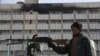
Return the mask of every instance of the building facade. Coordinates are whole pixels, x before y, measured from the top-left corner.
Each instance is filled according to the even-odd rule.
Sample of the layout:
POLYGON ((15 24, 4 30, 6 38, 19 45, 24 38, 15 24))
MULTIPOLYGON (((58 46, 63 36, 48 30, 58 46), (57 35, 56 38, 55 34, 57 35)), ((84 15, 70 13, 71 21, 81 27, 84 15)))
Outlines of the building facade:
POLYGON ((38 3, 40 1, 38 0, 25 0, 25 3, 38 3))
MULTIPOLYGON (((11 56, 21 54, 25 54, 26 49, 27 45, 27 41, 26 40, 28 39, 32 39, 32 36, 36 34, 41 37, 42 36, 51 37, 49 38, 56 39, 66 39, 70 40, 72 38, 71 27, 70 29, 71 24, 75 21, 82 23, 83 27, 83 31, 81 31, 95 41, 97 50, 97 55, 100 56, 100 3, 67 3, 65 4, 24 4, 24 7, 23 4, 0 4, 0 54, 1 56, 5 56, 9 55, 11 56), (21 41, 17 39, 26 39, 21 42, 21 41), (17 40, 19 43, 16 44, 17 40), (9 43, 12 43, 10 46, 9 43), (9 41, 9 39, 11 40, 13 41, 9 41)), ((58 54, 54 54, 54 56, 58 56, 58 54)), ((40 56, 42 55, 45 53, 41 53, 40 56)), ((45 54, 46 55, 48 56, 50 53, 49 54, 45 54)), ((37 54, 35 55, 39 56, 39 54, 37 54)))

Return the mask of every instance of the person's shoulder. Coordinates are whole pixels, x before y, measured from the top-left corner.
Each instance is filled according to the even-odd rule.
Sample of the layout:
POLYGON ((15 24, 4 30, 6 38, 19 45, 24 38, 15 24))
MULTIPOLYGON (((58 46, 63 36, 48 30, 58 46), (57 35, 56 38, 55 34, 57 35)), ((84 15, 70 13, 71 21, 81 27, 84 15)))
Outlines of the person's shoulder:
POLYGON ((82 39, 86 40, 90 40, 90 37, 85 34, 82 33, 82 39))
POLYGON ((92 39, 88 36, 87 35, 83 35, 83 39, 85 43, 89 43, 91 47, 93 47, 94 50, 96 50, 95 43, 93 40, 94 39, 92 39))

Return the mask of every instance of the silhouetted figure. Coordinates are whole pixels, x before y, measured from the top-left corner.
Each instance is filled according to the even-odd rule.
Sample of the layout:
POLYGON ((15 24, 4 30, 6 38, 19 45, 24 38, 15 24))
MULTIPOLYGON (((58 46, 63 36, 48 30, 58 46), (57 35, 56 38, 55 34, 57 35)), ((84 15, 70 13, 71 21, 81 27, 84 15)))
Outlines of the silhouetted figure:
POLYGON ((86 36, 81 33, 82 29, 82 24, 78 23, 79 22, 75 22, 71 25, 71 29, 72 31, 73 37, 69 43, 64 46, 57 46, 54 44, 52 43, 54 42, 48 43, 48 46, 53 48, 53 50, 59 54, 67 54, 68 52, 68 56, 96 56, 96 48, 95 50, 94 42, 91 40, 86 36))

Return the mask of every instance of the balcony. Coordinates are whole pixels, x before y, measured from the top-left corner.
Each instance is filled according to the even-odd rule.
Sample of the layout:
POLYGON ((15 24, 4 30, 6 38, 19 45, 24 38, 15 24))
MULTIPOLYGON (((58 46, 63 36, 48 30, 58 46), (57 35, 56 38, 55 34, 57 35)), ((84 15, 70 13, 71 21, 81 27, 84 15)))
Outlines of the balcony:
POLYGON ((12 35, 12 39, 29 39, 27 38, 31 39, 32 39, 32 38, 34 34, 30 33, 32 34, 27 34, 19 33, 21 34, 17 33, 19 34, 14 34, 12 35))
POLYGON ((39 38, 40 37, 45 37, 43 36, 48 37, 49 37, 48 33, 38 33, 39 38))
MULTIPOLYGON (((15 24, 13 25, 12 26, 12 30, 24 30, 22 29, 31 30, 36 29, 36 25, 30 24, 26 24, 24 29, 22 24, 15 24)), ((0 29, 3 30, 10 30, 10 25, 0 25, 1 26, 0 29)))
POLYGON ((71 29, 71 23, 64 23, 63 25, 63 29, 71 29))
POLYGON ((97 47, 97 51, 100 51, 100 45, 96 45, 99 47, 97 47))
MULTIPOLYGON (((77 19, 88 19, 88 18, 87 14, 74 14, 76 15, 72 14, 61 14, 63 15, 59 14, 24 14, 26 15, 22 14, 16 14, 10 15, 12 14, 7 14, 3 15, 5 14, 0 14, 0 20, 11 20, 11 18, 14 20, 24 20, 25 17, 25 20, 48 20, 50 16, 50 20, 61 20, 63 17, 63 19, 67 19, 72 20, 76 18, 77 19)), ((89 19, 99 19, 100 17, 100 13, 92 13, 94 14, 89 14, 89 19)))
POLYGON ((11 45, 11 50, 16 50, 21 51, 22 49, 26 50, 26 44, 22 45, 23 44, 14 44, 16 45, 11 45))
POLYGON ((23 20, 23 15, 21 14, 17 15, 19 14, 13 14, 11 15, 10 11, 9 14, 0 14, 0 20, 12 20, 10 19, 15 20, 23 20))
POLYGON ((36 26, 37 28, 36 24, 25 24, 25 29, 28 30, 36 30, 36 26))
POLYGON ((61 29, 61 24, 50 24, 50 29, 61 29))
POLYGON ((23 25, 21 24, 16 24, 12 25, 12 30, 23 30, 23 25))
POLYGON ((3 34, 1 35, 0 36, 0 40, 10 39, 10 34, 3 34))
POLYGON ((77 14, 75 15, 76 19, 87 19, 88 18, 87 14, 77 14))
POLYGON ((74 14, 63 14, 63 19, 71 19, 69 20, 75 19, 74 16, 74 14))
POLYGON ((53 20, 57 20, 61 19, 61 14, 50 14, 50 19, 53 20))
POLYGON ((13 14, 12 16, 12 20, 24 20, 24 16, 21 14, 13 14))
POLYGON ((53 39, 62 39, 61 34, 50 34, 50 37, 53 39))
POLYGON ((18 4, 0 4, 0 10, 4 11, 8 11, 17 10, 17 11, 21 9, 22 7, 22 5, 18 4))
POLYGON ((10 30, 10 25, 9 24, 5 25, 1 25, 0 23, 0 30, 10 30))
MULTIPOLYGON (((100 24, 96 23, 90 23, 89 25, 90 29, 100 29, 100 24)), ((67 23, 65 24, 65 22, 63 25, 63 29, 71 29, 70 26, 71 28, 71 23, 67 23)), ((88 29, 88 24, 86 23, 82 23, 83 27, 83 29, 88 29)))
MULTIPOLYGON (((63 37, 61 37, 61 33, 50 33, 50 38, 55 39, 63 39, 61 38, 70 40, 72 38, 72 34, 70 33, 66 34, 68 33, 64 34, 63 33, 63 37)), ((46 34, 40 33, 42 34, 38 34, 38 36, 45 36, 49 37, 49 34, 45 33, 46 34)))
POLYGON ((100 24, 96 23, 91 23, 90 25, 90 29, 100 29, 100 24))
POLYGON ((49 15, 47 14, 38 14, 38 18, 37 16, 38 20, 48 20, 49 19, 49 15))
MULTIPOLYGON (((61 15, 62 14, 48 14, 44 15, 38 15, 38 20, 48 20, 50 16, 50 20, 58 20, 62 19, 62 16, 63 15, 63 20, 64 19, 70 19, 71 20, 76 18, 77 19, 88 19, 88 14, 74 14, 76 15, 72 14, 63 14, 61 15)), ((100 14, 98 13, 92 13, 94 14, 89 14, 89 18, 92 19, 99 19, 100 18, 100 14)))
POLYGON ((6 15, 0 14, 0 20, 11 20, 11 15, 6 15))
POLYGON ((97 32, 90 32, 90 35, 93 40, 100 40, 100 32, 95 33, 97 32))
POLYGON ((100 13, 92 13, 94 14, 89 14, 89 18, 92 19, 100 19, 100 13))
POLYGON ((72 38, 72 34, 70 33, 71 34, 67 33, 69 34, 63 34, 63 38, 61 35, 61 33, 57 34, 50 34, 50 37, 53 39, 66 39, 70 40, 72 38))
POLYGON ((10 39, 10 37, 13 39, 29 39, 27 38, 31 39, 32 39, 32 38, 34 34, 33 33, 29 34, 23 34, 23 32, 21 33, 16 33, 12 34, 12 37, 10 33, 8 34, 4 34, 0 35, 0 40, 3 40, 10 39))
POLYGON ((63 36, 64 39, 68 39, 68 40, 72 39, 73 35, 72 37, 72 33, 64 33, 63 36))
POLYGON ((4 45, 0 45, 0 51, 7 51, 8 49, 7 50, 7 45, 6 44, 4 45))
MULTIPOLYGON (((49 28, 49 24, 40 23, 42 24, 38 23, 40 24, 25 24, 25 29, 28 30, 36 30, 36 26, 38 30, 44 30, 42 29, 46 30, 44 29, 49 29, 48 26, 49 28)), ((23 26, 24 28, 23 24, 13 24, 12 26, 12 30, 23 30, 24 29, 23 26)), ((96 23, 90 23, 89 27, 91 28, 89 29, 100 29, 100 24, 96 23)), ((50 29, 61 29, 61 24, 59 23, 57 24, 50 24, 50 29)), ((0 30, 10 30, 10 25, 8 24, 4 24, 0 25, 0 30)), ((63 29, 71 29, 71 23, 63 23, 63 29)), ((88 24, 86 23, 82 23, 83 27, 83 29, 88 29, 88 24)))
MULTIPOLYGON (((14 50, 21 51, 23 46, 21 45, 23 44, 14 44, 16 45, 11 45, 10 47, 11 49, 9 50, 13 50, 14 52, 14 50)), ((6 44, 4 45, 0 45, 0 51, 7 51, 8 50, 8 46, 6 44)), ((23 49, 26 50, 26 44, 25 44, 23 49)))
POLYGON ((25 14, 25 20, 37 20, 37 15, 35 14, 25 14))
POLYGON ((100 13, 95 13, 91 14, 90 13, 89 16, 88 15, 88 14, 63 14, 63 19, 76 19, 74 18, 79 19, 88 19, 88 18, 89 17, 89 19, 98 19, 100 18, 100 13))
POLYGON ((38 24, 37 27, 37 29, 43 30, 48 29, 48 24, 38 24))

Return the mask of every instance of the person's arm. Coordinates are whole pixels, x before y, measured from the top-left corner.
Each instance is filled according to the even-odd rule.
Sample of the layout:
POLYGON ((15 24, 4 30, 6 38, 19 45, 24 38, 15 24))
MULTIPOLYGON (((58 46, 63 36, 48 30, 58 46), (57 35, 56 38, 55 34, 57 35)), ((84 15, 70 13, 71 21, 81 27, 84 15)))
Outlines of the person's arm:
POLYGON ((91 52, 93 52, 91 44, 93 44, 89 41, 91 40, 87 38, 85 38, 85 43, 84 41, 85 49, 85 56, 93 56, 93 53, 91 52))
POLYGON ((64 54, 68 53, 70 46, 70 44, 65 45, 64 47, 62 46, 57 46, 52 43, 48 45, 50 46, 48 47, 52 47, 55 52, 59 54, 64 54))

